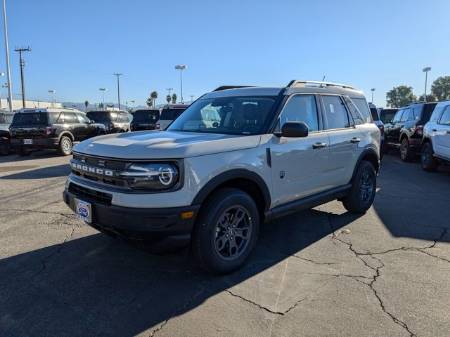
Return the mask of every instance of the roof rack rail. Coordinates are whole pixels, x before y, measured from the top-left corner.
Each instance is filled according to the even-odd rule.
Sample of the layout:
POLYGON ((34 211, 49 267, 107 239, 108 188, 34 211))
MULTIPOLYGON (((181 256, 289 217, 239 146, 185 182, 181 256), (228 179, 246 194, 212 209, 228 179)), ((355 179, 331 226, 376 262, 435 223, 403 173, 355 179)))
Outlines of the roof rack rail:
POLYGON ((288 87, 339 87, 347 89, 351 89, 355 90, 355 88, 354 87, 349 85, 330 82, 317 81, 299 80, 291 80, 287 86, 288 87))
POLYGON ((213 92, 218 91, 220 91, 230 89, 245 88, 249 87, 253 87, 254 86, 242 85, 223 85, 225 86, 220 86, 217 88, 213 90, 213 92))

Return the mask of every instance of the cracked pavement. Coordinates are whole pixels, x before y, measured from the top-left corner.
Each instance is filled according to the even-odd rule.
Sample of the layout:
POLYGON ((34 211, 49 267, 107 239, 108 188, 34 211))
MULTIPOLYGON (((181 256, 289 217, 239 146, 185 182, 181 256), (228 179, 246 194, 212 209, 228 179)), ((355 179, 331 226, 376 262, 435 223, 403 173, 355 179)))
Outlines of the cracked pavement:
POLYGON ((256 250, 245 267, 231 275, 216 277, 207 275, 191 264, 186 251, 164 256, 154 255, 145 244, 131 244, 105 236, 77 220, 61 200, 69 159, 49 153, 35 153, 27 159, 14 156, 0 157, 0 336, 222 336, 434 336, 449 336, 450 327, 450 175, 448 167, 435 174, 424 173, 417 163, 402 163, 394 156, 385 156, 374 206, 363 216, 348 215, 339 202, 335 201, 273 222, 263 226, 256 250))

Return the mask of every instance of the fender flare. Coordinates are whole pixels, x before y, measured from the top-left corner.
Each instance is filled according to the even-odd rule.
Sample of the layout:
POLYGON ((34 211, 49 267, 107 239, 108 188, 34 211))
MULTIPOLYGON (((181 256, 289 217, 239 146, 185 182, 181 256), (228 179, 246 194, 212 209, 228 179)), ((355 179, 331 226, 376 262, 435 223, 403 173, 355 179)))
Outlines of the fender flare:
POLYGON ((358 168, 361 162, 365 157, 369 156, 373 158, 376 158, 377 162, 377 164, 375 168, 377 173, 379 172, 380 168, 380 157, 376 150, 372 147, 368 147, 367 149, 366 147, 360 155, 357 161, 351 178, 350 183, 352 182, 356 174, 358 168))
POLYGON ((223 184, 229 181, 236 179, 243 179, 248 180, 256 184, 262 193, 265 205, 264 204, 264 209, 267 210, 270 208, 271 200, 269 189, 266 183, 262 177, 258 174, 252 171, 245 169, 234 169, 221 173, 208 181, 200 190, 196 195, 191 204, 196 205, 202 204, 210 194, 212 192, 218 187, 223 184))
POLYGON ((62 137, 65 136, 69 136, 71 138, 72 142, 75 141, 75 137, 73 135, 70 131, 65 131, 61 132, 61 133, 58 138, 58 143, 59 143, 62 137))

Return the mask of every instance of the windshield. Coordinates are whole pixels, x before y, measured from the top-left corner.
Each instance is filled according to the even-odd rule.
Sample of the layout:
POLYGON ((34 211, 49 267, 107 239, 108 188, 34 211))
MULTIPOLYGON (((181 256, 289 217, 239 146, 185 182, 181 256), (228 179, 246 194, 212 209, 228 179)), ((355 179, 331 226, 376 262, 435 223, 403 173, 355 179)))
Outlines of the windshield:
POLYGON ((178 118, 174 121, 168 129, 170 131, 178 131, 201 132, 228 134, 242 134, 249 135, 262 133, 265 125, 270 117, 270 113, 277 97, 266 97, 233 97, 207 98, 198 100, 194 103, 178 118))
POLYGON ((88 118, 94 121, 99 123, 106 122, 110 122, 112 118, 111 117, 110 112, 106 111, 90 111, 86 114, 88 118))
POLYGON ((156 122, 159 118, 159 110, 138 110, 133 113, 133 122, 156 122))
POLYGON ((47 113, 41 112, 37 112, 35 113, 18 113, 14 114, 12 125, 17 127, 18 126, 44 126, 48 125, 48 118, 47 113))

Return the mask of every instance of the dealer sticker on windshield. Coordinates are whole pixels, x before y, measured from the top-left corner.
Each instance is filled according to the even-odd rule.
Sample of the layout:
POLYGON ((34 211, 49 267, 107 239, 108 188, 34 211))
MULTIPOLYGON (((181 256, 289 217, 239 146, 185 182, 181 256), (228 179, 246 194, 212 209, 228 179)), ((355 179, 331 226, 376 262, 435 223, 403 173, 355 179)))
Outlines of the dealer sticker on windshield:
POLYGON ((81 200, 75 199, 75 212, 80 219, 88 223, 92 223, 92 208, 90 203, 81 200))

